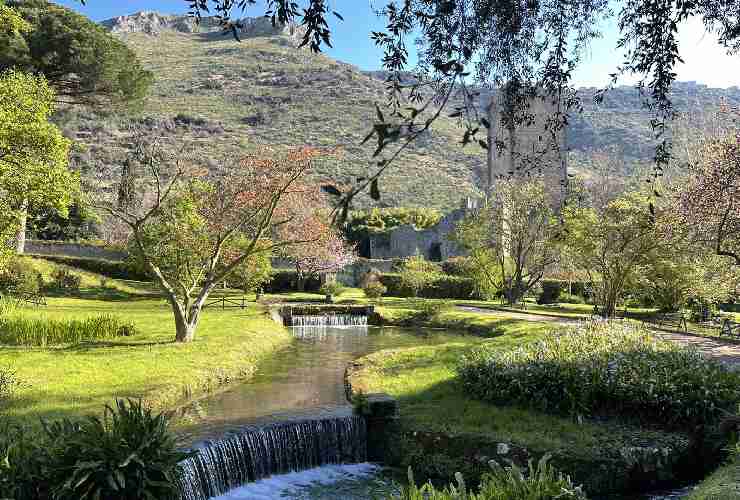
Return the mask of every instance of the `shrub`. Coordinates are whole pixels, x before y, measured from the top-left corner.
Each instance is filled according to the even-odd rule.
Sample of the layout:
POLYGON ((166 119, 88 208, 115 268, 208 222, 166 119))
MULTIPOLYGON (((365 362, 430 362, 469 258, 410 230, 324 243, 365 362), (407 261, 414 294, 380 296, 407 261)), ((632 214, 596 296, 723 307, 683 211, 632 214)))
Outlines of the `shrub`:
POLYGON ((53 290, 64 292, 73 292, 79 290, 81 282, 81 277, 67 269, 59 267, 52 272, 52 281, 50 285, 53 290))
POLYGON ((14 295, 22 296, 27 295, 37 295, 43 286, 43 280, 42 276, 31 263, 24 259, 15 258, 0 275, 0 291, 14 295))
POLYGON ((553 304, 558 302, 562 289, 562 282, 555 280, 543 280, 541 284, 542 290, 541 295, 538 297, 537 302, 539 304, 553 304))
POLYGON ((138 331, 133 323, 124 321, 116 316, 108 315, 101 315, 83 319, 66 319, 30 318, 22 314, 11 314, 0 318, 0 344, 10 345, 43 346, 65 344, 77 344, 85 341, 104 340, 135 335, 138 331))
POLYGON ((587 500, 586 496, 580 487, 574 486, 570 478, 557 471, 548 463, 550 456, 545 456, 538 463, 536 468, 531 460, 526 471, 514 465, 504 468, 492 459, 489 463, 493 472, 484 475, 481 480, 478 493, 468 490, 461 474, 455 474, 458 484, 449 486, 441 490, 437 490, 430 482, 421 488, 415 486, 413 474, 409 470, 409 482, 410 486, 404 489, 401 496, 401 500, 587 500))
POLYGON ((579 295, 575 295, 566 293, 561 293, 558 299, 558 303, 577 304, 585 304, 585 299, 579 295))
POLYGON ((0 442, 0 453, 8 458, 3 473, 0 477, 0 496, 23 500, 54 498, 58 500, 116 499, 127 500, 175 498, 180 461, 187 458, 187 454, 177 451, 174 438, 169 432, 167 419, 163 414, 155 415, 139 402, 118 400, 114 408, 107 406, 103 417, 91 417, 81 422, 65 420, 44 424, 44 433, 40 436, 32 436, 27 429, 5 425, 0 442))
POLYGON ((430 321, 436 317, 441 313, 451 308, 450 304, 441 300, 433 300, 412 298, 408 300, 408 307, 413 310, 408 320, 413 323, 430 321))
MULTIPOLYGON (((2 408, 4 402, 8 399, 15 388, 20 385, 15 373, 10 367, 0 367, 0 408, 2 408)), ((1 453, 0 457, 2 457, 1 453)))
MULTIPOLYGON (((272 293, 281 293, 285 292, 298 291, 298 276, 296 271, 280 270, 272 273, 269 281, 265 283, 264 288, 265 292, 272 293)), ((309 292, 317 292, 321 286, 320 278, 311 275, 306 281, 304 291, 309 292)))
POLYGON ((377 299, 383 296, 388 291, 387 287, 378 281, 370 281, 363 287, 363 291, 366 297, 370 299, 377 299))
POLYGON ((129 260, 121 262, 117 261, 110 261, 102 259, 85 258, 50 256, 44 256, 43 259, 52 262, 61 264, 80 269, 99 274, 115 279, 133 280, 140 281, 150 281, 151 278, 142 267, 138 266, 133 260, 129 260))
POLYGON ((421 256, 414 256, 405 260, 400 273, 400 278, 404 288, 408 289, 414 297, 418 296, 421 290, 428 287, 440 276, 441 272, 440 268, 435 264, 426 260, 421 256))
POLYGON ((347 289, 340 283, 336 281, 331 281, 325 283, 320 287, 319 292, 324 295, 329 296, 338 296, 347 289))
POLYGON ((469 257, 452 257, 441 263, 442 272, 449 275, 466 277, 470 275, 473 267, 469 257))
MULTIPOLYGON (((417 291, 418 297, 444 299, 469 299, 472 297, 477 297, 475 282, 471 279, 457 276, 443 275, 439 274, 417 291)), ((387 273, 380 276, 380 283, 388 289, 386 295, 398 297, 413 297, 413 291, 404 282, 400 274, 394 273, 387 273)))
POLYGON ((594 416, 616 416, 644 423, 681 427, 713 423, 723 413, 734 408, 740 398, 740 374, 733 372, 719 362, 705 358, 697 351, 652 337, 646 328, 632 323, 596 321, 569 328, 542 341, 524 346, 512 351, 498 352, 480 348, 463 357, 458 367, 458 374, 467 393, 476 398, 495 403, 516 404, 555 414, 594 416))

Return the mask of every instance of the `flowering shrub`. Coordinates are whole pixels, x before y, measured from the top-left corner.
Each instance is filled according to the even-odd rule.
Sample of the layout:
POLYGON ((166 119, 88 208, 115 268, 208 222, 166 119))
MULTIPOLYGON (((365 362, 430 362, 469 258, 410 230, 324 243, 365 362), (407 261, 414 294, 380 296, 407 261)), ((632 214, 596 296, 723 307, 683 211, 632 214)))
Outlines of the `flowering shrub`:
POLYGON ((698 351, 656 339, 643 327, 634 323, 594 321, 566 329, 547 339, 504 353, 481 348, 463 357, 458 368, 458 374, 467 393, 476 398, 495 403, 516 404, 530 407, 549 413, 585 416, 613 416, 673 427, 711 423, 727 410, 732 410, 740 398, 740 375, 729 370, 718 362, 704 358, 698 351))

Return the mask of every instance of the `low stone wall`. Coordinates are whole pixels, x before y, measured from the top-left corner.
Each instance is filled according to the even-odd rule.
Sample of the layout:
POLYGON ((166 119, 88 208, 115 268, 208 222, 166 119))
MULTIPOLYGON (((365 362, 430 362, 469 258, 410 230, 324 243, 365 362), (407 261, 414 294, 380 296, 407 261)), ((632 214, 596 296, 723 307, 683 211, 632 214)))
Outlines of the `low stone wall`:
POLYGON ((95 245, 71 242, 36 240, 26 240, 24 253, 29 255, 70 257, 81 258, 100 259, 112 261, 121 261, 125 260, 128 254, 124 251, 95 245))

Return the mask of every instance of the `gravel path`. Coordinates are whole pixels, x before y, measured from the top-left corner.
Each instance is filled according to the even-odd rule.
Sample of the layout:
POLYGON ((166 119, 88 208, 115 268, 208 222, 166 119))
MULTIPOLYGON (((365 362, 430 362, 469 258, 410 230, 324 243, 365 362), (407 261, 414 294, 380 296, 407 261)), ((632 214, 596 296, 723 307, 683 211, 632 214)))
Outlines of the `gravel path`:
MULTIPOLYGON (((730 366, 734 369, 740 369, 740 344, 734 344, 701 336, 653 329, 653 333, 660 338, 683 345, 694 347, 708 357, 714 359, 730 366)), ((580 320, 576 318, 550 316, 525 312, 513 312, 462 305, 457 308, 461 310, 480 314, 503 315, 517 319, 541 322, 549 322, 561 324, 571 324, 580 320)))

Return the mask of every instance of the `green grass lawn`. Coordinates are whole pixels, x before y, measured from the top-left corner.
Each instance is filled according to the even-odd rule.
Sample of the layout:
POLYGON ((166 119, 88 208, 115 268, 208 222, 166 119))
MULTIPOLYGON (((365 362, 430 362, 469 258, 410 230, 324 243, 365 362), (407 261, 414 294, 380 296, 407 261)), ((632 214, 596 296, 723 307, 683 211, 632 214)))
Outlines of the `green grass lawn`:
MULTIPOLYGON (((0 366, 11 366, 22 384, 3 411, 11 418, 38 423, 38 418, 71 417, 96 413, 115 398, 125 397, 142 398, 156 408, 165 409, 188 396, 212 390, 226 383, 250 377, 259 361, 290 341, 288 332, 269 318, 260 305, 252 304, 246 309, 207 309, 203 314, 194 342, 189 344, 174 344, 174 324, 170 307, 164 300, 153 296, 151 285, 109 280, 101 287, 100 276, 75 270, 84 277, 79 295, 83 297, 98 296, 103 299, 49 297, 47 307, 26 308, 25 314, 35 317, 62 318, 81 318, 101 314, 112 314, 134 322, 140 333, 134 336, 109 341, 48 348, 36 348, 0 346, 0 366)), ((40 261, 39 265, 50 271, 53 265, 40 261)))
POLYGON ((687 498, 687 500, 740 500, 740 459, 735 459, 717 470, 701 483, 687 498))

